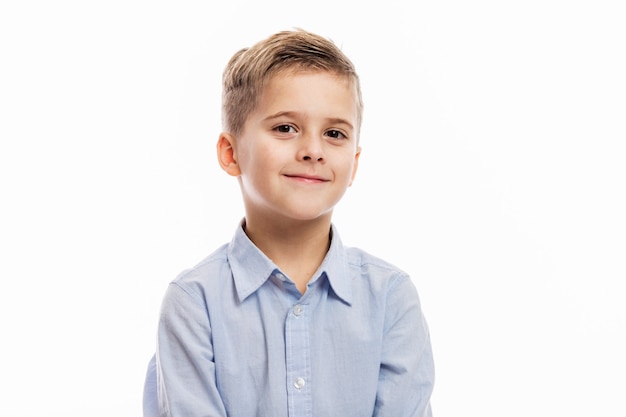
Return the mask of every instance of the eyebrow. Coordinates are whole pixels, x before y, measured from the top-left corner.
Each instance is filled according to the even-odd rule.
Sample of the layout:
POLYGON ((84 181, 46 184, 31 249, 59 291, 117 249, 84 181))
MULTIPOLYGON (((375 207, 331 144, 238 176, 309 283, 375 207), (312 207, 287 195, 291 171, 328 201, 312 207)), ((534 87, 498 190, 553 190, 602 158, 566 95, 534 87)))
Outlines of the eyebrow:
MULTIPOLYGON (((265 121, 270 121, 277 118, 286 117, 295 118, 301 115, 300 113, 292 111, 281 111, 274 114, 268 116, 263 119, 265 121)), ((332 124, 341 124, 345 125, 351 129, 354 129, 353 125, 345 119, 337 117, 332 117, 324 119, 329 123, 332 124)))

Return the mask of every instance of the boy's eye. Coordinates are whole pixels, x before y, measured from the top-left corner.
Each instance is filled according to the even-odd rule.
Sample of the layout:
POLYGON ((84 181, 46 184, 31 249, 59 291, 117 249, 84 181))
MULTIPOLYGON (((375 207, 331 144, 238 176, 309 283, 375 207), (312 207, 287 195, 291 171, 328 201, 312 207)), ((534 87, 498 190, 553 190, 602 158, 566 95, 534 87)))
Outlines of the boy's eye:
POLYGON ((346 137, 347 136, 340 131, 336 130, 330 130, 326 132, 326 135, 332 138, 339 139, 345 139, 346 137))
POLYGON ((280 125, 274 128, 277 131, 281 133, 295 133, 295 129, 290 125, 280 125))

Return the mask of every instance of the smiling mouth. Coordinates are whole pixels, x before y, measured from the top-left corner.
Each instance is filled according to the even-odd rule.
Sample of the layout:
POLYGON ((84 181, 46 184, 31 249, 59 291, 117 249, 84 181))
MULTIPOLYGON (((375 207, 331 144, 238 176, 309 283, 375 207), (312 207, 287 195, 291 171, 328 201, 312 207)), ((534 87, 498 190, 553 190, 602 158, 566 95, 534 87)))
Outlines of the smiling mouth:
POLYGON ((329 181, 329 180, 319 177, 303 175, 284 175, 289 179, 305 183, 324 183, 329 181))

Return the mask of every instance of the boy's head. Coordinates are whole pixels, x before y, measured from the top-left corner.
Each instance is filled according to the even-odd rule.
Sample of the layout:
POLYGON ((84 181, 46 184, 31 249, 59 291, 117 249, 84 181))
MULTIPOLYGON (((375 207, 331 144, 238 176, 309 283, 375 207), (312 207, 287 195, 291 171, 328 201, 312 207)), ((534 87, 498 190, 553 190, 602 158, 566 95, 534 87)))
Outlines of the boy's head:
POLYGON ((353 64, 341 50, 331 41, 318 35, 302 30, 280 32, 248 48, 242 49, 233 56, 226 66, 223 75, 222 121, 224 130, 234 135, 240 134, 248 116, 255 108, 267 82, 279 72, 322 71, 345 77, 354 85, 356 94, 357 116, 357 133, 360 129, 363 107, 359 78, 353 64))

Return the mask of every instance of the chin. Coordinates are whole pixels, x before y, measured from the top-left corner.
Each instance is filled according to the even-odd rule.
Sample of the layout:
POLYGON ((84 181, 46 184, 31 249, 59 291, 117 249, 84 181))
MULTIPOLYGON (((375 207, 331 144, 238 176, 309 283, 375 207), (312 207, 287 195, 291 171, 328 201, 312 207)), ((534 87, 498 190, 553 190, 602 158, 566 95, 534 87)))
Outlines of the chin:
POLYGON ((332 213, 332 209, 324 211, 314 211, 306 210, 295 212, 290 213, 287 217, 288 217, 295 221, 309 222, 310 221, 321 221, 326 219, 330 219, 332 213))

